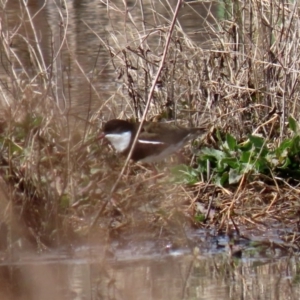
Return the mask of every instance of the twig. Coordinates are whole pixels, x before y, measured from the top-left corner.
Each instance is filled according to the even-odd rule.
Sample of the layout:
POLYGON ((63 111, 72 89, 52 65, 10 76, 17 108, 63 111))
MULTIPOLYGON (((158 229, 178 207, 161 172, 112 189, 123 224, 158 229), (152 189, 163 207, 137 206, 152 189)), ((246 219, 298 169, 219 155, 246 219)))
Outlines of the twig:
POLYGON ((131 157, 137 141, 147 114, 151 101, 156 85, 164 65, 168 51, 169 46, 172 34, 177 18, 179 10, 181 6, 183 0, 178 0, 178 1, 171 24, 166 41, 166 46, 165 44, 163 55, 161 60, 160 65, 155 78, 152 84, 147 101, 143 115, 140 124, 133 142, 129 153, 122 169, 114 185, 111 190, 109 197, 105 202, 97 214, 92 222, 91 227, 95 224, 98 218, 105 209, 107 205, 110 200, 112 195, 116 189, 126 169, 131 157))

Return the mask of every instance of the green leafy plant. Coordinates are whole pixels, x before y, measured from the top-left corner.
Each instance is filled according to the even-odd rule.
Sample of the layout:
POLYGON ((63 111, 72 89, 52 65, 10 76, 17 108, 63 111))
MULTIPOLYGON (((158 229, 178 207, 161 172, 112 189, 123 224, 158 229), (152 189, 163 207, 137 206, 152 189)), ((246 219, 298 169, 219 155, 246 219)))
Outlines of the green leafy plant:
POLYGON ((213 182, 219 185, 231 184, 238 183, 242 176, 269 172, 268 163, 268 158, 269 152, 266 146, 266 144, 263 138, 258 136, 249 136, 248 140, 244 143, 238 144, 235 138, 231 135, 227 133, 225 141, 220 146, 220 150, 206 148, 202 149, 198 158, 198 164, 202 167, 200 168, 206 175, 211 174, 213 182))
POLYGON ((272 147, 268 147, 268 140, 258 135, 250 135, 246 141, 242 143, 238 143, 236 139, 231 134, 226 134, 224 142, 218 133, 219 143, 219 149, 214 149, 206 147, 200 150, 197 160, 198 165, 195 169, 187 166, 179 166, 175 171, 178 180, 179 172, 181 175, 181 182, 193 184, 203 178, 210 180, 216 184, 222 186, 230 184, 235 184, 239 183, 242 177, 246 176, 249 181, 253 176, 266 175, 270 175, 271 172, 286 176, 292 176, 300 179, 300 170, 299 166, 300 158, 300 136, 298 132, 298 124, 291 116, 289 119, 289 127, 293 133, 292 137, 284 139, 277 148, 272 147))
POLYGON ((285 178, 289 177, 293 177, 295 179, 300 179, 300 142, 299 127, 295 119, 289 116, 289 128, 293 131, 293 136, 284 140, 274 152, 273 160, 276 173, 285 178))

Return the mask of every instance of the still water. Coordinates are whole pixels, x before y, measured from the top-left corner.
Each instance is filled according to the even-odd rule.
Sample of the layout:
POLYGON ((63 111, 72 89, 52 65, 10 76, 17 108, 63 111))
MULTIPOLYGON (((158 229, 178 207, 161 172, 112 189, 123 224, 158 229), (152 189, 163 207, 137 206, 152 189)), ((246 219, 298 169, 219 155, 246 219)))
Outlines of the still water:
POLYGON ((120 253, 113 259, 99 256, 100 249, 95 248, 77 248, 72 255, 68 254, 54 253, 47 255, 35 256, 31 254, 20 257, 18 261, 11 263, 4 260, 0 266, 1 277, 0 292, 0 299, 148 299, 215 299, 299 299, 300 295, 299 280, 299 257, 275 259, 253 259, 248 258, 243 260, 231 259, 225 254, 204 255, 198 254, 197 256, 185 253, 176 252, 166 255, 158 254, 143 258, 125 253, 120 253))
MULTIPOLYGON (((112 256, 108 255, 102 246, 81 246, 59 252, 49 251, 39 254, 19 250, 19 254, 10 256, 4 253, 0 260, 0 299, 213 299, 300 299, 299 278, 299 260, 298 256, 275 258, 269 257, 256 257, 230 258, 226 251, 214 251, 213 247, 204 252, 201 250, 195 253, 195 248, 167 252, 159 247, 147 255, 140 249, 154 246, 146 245, 114 251, 112 256)), ((27 41, 31 41, 40 46, 37 52, 46 69, 51 66, 53 84, 52 95, 63 111, 79 119, 87 118, 96 111, 107 120, 116 113, 108 104, 112 97, 122 104, 124 100, 119 92, 122 86, 117 67, 113 65, 112 53, 108 51, 109 47, 117 38, 121 52, 123 47, 127 47, 131 37, 124 23, 124 11, 129 12, 126 16, 136 26, 140 26, 142 34, 133 38, 140 39, 150 33, 152 28, 160 25, 162 31, 168 24, 177 1, 153 1, 127 1, 125 8, 124 1, 112 1, 109 12, 106 4, 110 1, 89 0, 59 1, 28 0, 25 10, 24 2, 16 0, 1 4, 1 24, 3 29, 11 33, 10 46, 19 60, 12 59, 17 75, 26 82, 36 67, 32 60, 32 53, 28 52, 27 41), (144 23, 141 19, 141 7, 139 3, 143 3, 144 23), (31 18, 35 31, 28 20, 28 14, 31 18), (55 64, 51 65, 54 57, 55 64)), ((208 48, 210 38, 206 25, 214 23, 214 17, 218 17, 218 4, 192 2, 184 5, 181 10, 178 24, 194 43, 208 48)), ((8 61, 3 60, 0 69, 0 75, 3 86, 10 84, 10 78, 6 72, 8 61)), ((161 41, 154 35, 148 39, 153 46, 161 41)))

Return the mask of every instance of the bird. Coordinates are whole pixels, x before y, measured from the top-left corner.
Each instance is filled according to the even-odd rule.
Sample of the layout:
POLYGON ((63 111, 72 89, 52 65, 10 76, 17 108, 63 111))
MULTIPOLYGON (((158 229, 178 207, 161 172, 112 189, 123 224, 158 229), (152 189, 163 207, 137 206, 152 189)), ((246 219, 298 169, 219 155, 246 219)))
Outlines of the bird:
MULTIPOLYGON (((181 148, 190 140, 202 135, 206 131, 206 127, 204 126, 196 128, 188 128, 180 127, 174 124, 167 123, 151 122, 144 121, 134 149, 131 156, 131 160, 147 163, 151 163, 160 161, 181 148)), ((120 119, 112 119, 105 123, 100 138, 106 138, 117 152, 121 154, 128 155, 135 137, 137 133, 140 123, 135 123, 120 119)))

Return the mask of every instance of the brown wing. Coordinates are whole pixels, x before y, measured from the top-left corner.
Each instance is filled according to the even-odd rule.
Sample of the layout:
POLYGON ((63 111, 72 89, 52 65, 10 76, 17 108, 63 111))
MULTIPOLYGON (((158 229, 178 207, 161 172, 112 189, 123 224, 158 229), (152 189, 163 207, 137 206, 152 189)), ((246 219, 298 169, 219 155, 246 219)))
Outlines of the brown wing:
POLYGON ((135 161, 142 160, 148 157, 159 155, 159 154, 169 147, 169 144, 151 144, 139 143, 138 141, 137 145, 136 145, 131 158, 135 161))
POLYGON ((206 132, 207 128, 206 124, 197 128, 185 128, 178 126, 174 124, 166 123, 147 123, 143 126, 143 130, 140 135, 139 139, 144 139, 161 141, 168 144, 175 144, 183 140, 189 140, 201 135, 206 132))
POLYGON ((190 131, 189 129, 179 127, 173 124, 167 123, 147 123, 143 125, 143 130, 141 133, 139 137, 140 140, 147 140, 155 142, 155 141, 160 142, 166 144, 175 144, 179 142, 189 135, 190 131))
MULTIPOLYGON (((131 158, 136 161, 145 159, 146 157, 158 155, 165 150, 170 147, 171 148, 178 143, 182 146, 189 140, 205 132, 205 128, 195 128, 189 129, 180 127, 174 124, 166 123, 161 123, 145 122, 144 124, 131 158)), ((170 151, 171 154, 174 151, 170 151)), ((176 149, 176 147, 173 148, 176 149)))

